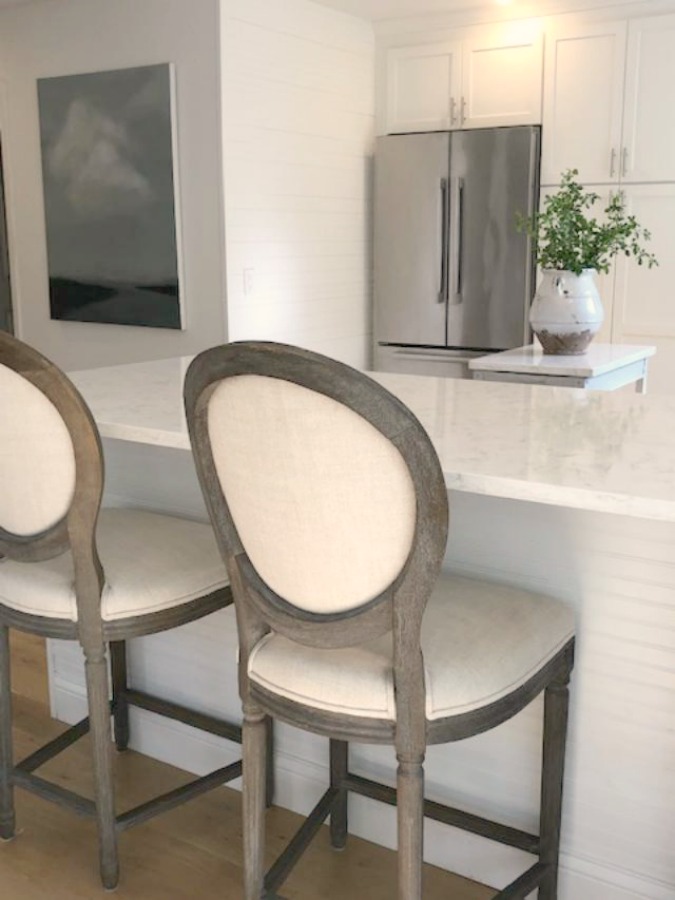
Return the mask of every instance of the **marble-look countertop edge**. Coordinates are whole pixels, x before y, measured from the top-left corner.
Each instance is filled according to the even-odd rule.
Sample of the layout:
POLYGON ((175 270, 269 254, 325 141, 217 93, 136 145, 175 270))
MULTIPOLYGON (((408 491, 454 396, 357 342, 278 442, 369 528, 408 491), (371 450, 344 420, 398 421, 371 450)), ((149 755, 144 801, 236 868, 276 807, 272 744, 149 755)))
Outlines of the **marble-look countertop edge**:
POLYGON ((616 493, 533 482, 477 474, 445 473, 445 483, 448 490, 526 502, 532 502, 551 506, 661 521, 675 521, 675 502, 650 498, 633 497, 616 493))
POLYGON ((116 423, 108 423, 104 421, 98 421, 97 424, 101 438, 120 440, 129 442, 189 451, 191 448, 188 435, 185 433, 167 430, 154 429, 141 426, 123 425, 116 423))
POLYGON ((477 358, 469 362, 469 368, 473 371, 484 371, 553 376, 590 378, 608 373, 650 358, 655 355, 656 347, 644 345, 619 355, 613 359, 602 361, 589 361, 583 356, 564 356, 546 355, 542 353, 533 354, 530 348, 519 355, 516 351, 506 351, 477 358), (523 359, 524 354, 529 358, 523 359))

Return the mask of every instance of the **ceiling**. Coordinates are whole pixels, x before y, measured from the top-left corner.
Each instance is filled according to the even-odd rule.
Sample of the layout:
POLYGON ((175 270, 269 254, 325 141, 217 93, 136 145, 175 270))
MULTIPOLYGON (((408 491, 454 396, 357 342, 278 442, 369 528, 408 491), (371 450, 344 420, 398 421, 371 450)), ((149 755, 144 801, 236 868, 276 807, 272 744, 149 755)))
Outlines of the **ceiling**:
MULTIPOLYGON (((490 2, 496 2, 496 0, 314 0, 322 5, 330 7, 340 11, 373 20, 431 12, 450 11, 470 7, 482 6, 490 2)), ((40 2, 40 0, 0 0, 0 7, 6 7, 31 2, 40 2)))
MULTIPOLYGON (((605 6, 609 7, 625 5, 633 0, 535 0, 469 0, 313 0, 317 3, 350 14, 375 21, 393 18, 476 9, 480 8, 484 10, 500 6, 503 14, 514 16, 520 11, 521 15, 540 15, 568 8, 580 10, 595 7, 605 6)), ((647 1, 637 0, 638 3, 647 1)))
MULTIPOLYGON (((473 9, 501 5, 510 7, 509 11, 513 16, 520 6, 524 14, 532 15, 535 8, 540 15, 546 13, 546 7, 554 7, 567 6, 579 9, 596 6, 619 6, 632 0, 539 0, 535 3, 530 0, 314 0, 314 2, 339 11, 375 21, 393 18, 473 9)), ((0 0, 0 9, 24 3, 35 2, 45 2, 45 0, 0 0)))
POLYGON ((347 13, 367 19, 378 20, 395 17, 402 17, 429 13, 455 11, 468 8, 484 6, 491 0, 313 0, 320 4, 347 13))

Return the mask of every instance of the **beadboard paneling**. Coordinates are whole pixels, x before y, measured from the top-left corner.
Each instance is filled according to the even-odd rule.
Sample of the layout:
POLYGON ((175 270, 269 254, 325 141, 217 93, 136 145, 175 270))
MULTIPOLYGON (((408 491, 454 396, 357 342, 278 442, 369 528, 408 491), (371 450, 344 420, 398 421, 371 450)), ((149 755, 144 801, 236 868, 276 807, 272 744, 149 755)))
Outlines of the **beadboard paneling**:
POLYGON ((370 198, 374 125, 374 36, 369 24, 301 0, 284 1, 282 12, 273 0, 222 0, 222 62, 228 314, 228 339, 271 339, 301 345, 364 367, 370 339, 370 198))

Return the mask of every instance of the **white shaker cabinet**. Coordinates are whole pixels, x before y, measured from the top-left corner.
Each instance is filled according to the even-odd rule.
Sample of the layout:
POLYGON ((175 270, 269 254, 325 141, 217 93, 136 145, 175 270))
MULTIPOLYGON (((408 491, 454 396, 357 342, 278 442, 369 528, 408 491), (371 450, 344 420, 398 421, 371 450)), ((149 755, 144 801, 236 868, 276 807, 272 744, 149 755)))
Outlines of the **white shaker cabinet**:
POLYGON ((651 269, 638 265, 633 258, 617 257, 611 340, 616 343, 648 343, 657 346, 657 353, 650 368, 649 392, 672 393, 675 382, 675 269, 675 184, 641 184, 624 186, 623 190, 628 211, 636 216, 641 225, 650 230, 652 238, 647 247, 657 256, 659 266, 651 269))
POLYGON ((391 48, 387 53, 386 78, 386 133, 397 133, 450 130, 459 126, 461 95, 461 41, 416 46, 391 48))
POLYGON ((579 25, 572 29, 552 30, 546 40, 542 159, 541 184, 558 184, 563 170, 578 168, 580 182, 616 184, 675 181, 675 118, 668 106, 668 93, 675 82, 675 14, 641 19, 579 25))
POLYGON ((675 83, 675 14, 636 20, 630 24, 627 53, 621 170, 622 182, 658 182, 675 181, 675 117, 672 94, 675 83))
POLYGON ((384 132, 399 133, 539 123, 541 119, 543 40, 540 27, 520 24, 470 29, 457 33, 456 38, 444 42, 391 47, 386 50, 384 132))
POLYGON ((540 32, 521 27, 501 28, 480 29, 472 33, 463 41, 461 119, 464 128, 535 124, 541 123, 543 67, 543 37, 540 32))
POLYGON ((598 24, 588 24, 571 29, 554 30, 546 36, 541 184, 549 185, 558 184, 563 171, 574 168, 579 170, 578 180, 588 183, 608 183, 618 179, 621 156, 623 85, 627 23, 614 21, 598 24))

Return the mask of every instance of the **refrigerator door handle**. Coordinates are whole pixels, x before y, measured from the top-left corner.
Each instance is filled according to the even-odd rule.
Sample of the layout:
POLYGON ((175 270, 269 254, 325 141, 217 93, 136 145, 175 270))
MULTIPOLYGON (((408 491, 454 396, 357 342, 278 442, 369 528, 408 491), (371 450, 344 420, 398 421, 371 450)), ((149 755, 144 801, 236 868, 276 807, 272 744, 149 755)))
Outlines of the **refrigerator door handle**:
POLYGON ((451 206, 452 222, 450 237, 451 245, 452 295, 452 303, 457 304, 462 303, 462 235, 464 192, 464 180, 458 177, 453 179, 453 194, 451 206))
POLYGON ((448 245, 449 211, 448 178, 442 178, 440 182, 441 200, 441 254, 440 285, 437 300, 438 304, 443 304, 447 303, 449 294, 449 258, 448 245))

